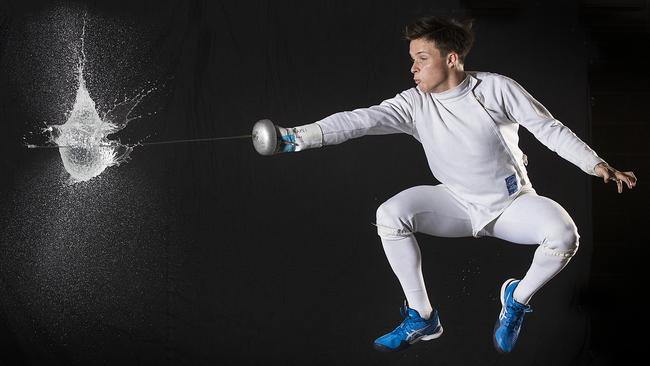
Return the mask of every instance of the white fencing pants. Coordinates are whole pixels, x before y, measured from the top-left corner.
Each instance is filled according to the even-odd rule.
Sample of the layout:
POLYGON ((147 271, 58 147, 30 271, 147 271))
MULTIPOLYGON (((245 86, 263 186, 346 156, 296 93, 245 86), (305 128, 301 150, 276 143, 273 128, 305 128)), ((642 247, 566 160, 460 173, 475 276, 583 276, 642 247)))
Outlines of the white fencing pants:
MULTIPOLYGON (((422 317, 428 318, 432 310, 421 271, 421 254, 414 233, 419 232, 440 237, 459 237, 472 236, 472 229, 469 216, 464 206, 454 197, 444 185, 413 187, 399 193, 381 205, 377 211, 377 221, 378 233, 388 260, 400 283, 410 307, 418 311, 422 317)), ((520 303, 527 304, 535 292, 562 270, 577 250, 579 237, 576 226, 567 212, 555 201, 532 192, 518 196, 503 213, 484 228, 480 235, 495 237, 519 244, 535 244, 540 245, 535 252, 531 266, 517 287, 513 296, 520 303)))

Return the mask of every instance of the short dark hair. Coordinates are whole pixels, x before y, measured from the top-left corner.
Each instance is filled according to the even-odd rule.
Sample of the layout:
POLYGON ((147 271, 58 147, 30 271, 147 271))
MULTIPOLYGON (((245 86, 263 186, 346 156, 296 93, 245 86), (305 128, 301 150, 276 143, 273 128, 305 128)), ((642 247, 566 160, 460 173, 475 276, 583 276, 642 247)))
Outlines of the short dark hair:
POLYGON ((452 51, 456 52, 459 56, 460 62, 463 63, 473 44, 474 39, 474 35, 472 31, 472 20, 461 21, 451 18, 444 18, 433 16, 427 16, 418 19, 405 27, 404 32, 404 38, 409 41, 423 38, 430 41, 433 41, 443 57, 448 55, 452 51))

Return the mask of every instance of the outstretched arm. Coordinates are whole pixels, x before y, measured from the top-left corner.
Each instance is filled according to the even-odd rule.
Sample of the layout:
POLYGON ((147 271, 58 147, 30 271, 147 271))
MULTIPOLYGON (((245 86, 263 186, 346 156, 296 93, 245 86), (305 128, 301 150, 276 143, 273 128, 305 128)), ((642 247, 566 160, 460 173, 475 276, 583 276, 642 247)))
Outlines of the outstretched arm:
POLYGON ((253 140, 256 150, 263 155, 270 155, 278 153, 300 151, 325 145, 338 144, 350 139, 368 135, 399 133, 408 133, 418 138, 414 124, 413 115, 414 104, 417 91, 410 89, 399 94, 393 98, 383 101, 380 105, 343 112, 336 113, 314 123, 296 127, 286 128, 275 125, 269 120, 258 121, 253 128, 253 140))
POLYGON ((413 115, 414 107, 417 97, 417 92, 414 88, 405 91, 390 99, 384 101, 378 105, 367 108, 363 108, 350 111, 336 113, 316 122, 321 128, 323 132, 323 145, 329 145, 338 144, 351 139, 367 135, 375 135, 399 133, 405 133, 413 135, 417 138, 413 115))

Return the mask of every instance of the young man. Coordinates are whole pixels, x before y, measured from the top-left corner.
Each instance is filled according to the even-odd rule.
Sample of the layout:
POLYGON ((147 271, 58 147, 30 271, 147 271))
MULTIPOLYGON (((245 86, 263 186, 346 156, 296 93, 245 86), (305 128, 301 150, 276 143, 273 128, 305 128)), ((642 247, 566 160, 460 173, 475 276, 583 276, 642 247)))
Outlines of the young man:
POLYGON ((423 145, 431 171, 442 184, 409 188, 383 203, 377 211, 377 228, 386 256, 404 291, 407 301, 402 310, 403 322, 391 332, 375 339, 374 348, 383 351, 401 350, 418 341, 438 338, 443 331, 437 311, 431 307, 422 275, 420 251, 414 233, 419 232, 441 237, 490 236, 521 244, 538 244, 531 266, 521 280, 509 279, 502 284, 500 294, 502 308, 496 323, 493 339, 498 351, 506 353, 513 349, 521 327, 524 314, 531 311, 529 301, 538 290, 564 268, 578 248, 578 232, 572 219, 559 204, 550 199, 536 194, 526 172, 526 157, 518 146, 518 129, 521 124, 546 146, 587 173, 616 183, 620 194, 624 183, 631 189, 637 180, 632 172, 620 172, 610 166, 512 79, 493 73, 464 71, 464 60, 474 42, 470 27, 455 21, 427 16, 406 27, 405 38, 410 41, 409 51, 413 61, 411 71, 417 87, 405 91, 377 106, 334 114, 315 123, 289 129, 273 125, 269 120, 257 122, 253 131, 255 148, 262 154, 296 151, 341 143, 349 139, 374 134, 409 133, 423 145))

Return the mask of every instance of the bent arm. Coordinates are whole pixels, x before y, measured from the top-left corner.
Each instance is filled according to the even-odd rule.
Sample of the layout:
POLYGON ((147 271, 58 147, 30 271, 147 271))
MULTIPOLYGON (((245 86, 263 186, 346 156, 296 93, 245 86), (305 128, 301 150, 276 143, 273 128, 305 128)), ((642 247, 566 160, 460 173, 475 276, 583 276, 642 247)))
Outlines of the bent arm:
POLYGON ((503 77, 502 95, 508 116, 531 132, 539 141, 563 158, 577 166, 587 173, 596 176, 594 166, 605 161, 593 150, 567 127, 553 117, 543 105, 536 100, 522 87, 515 80, 503 77))

